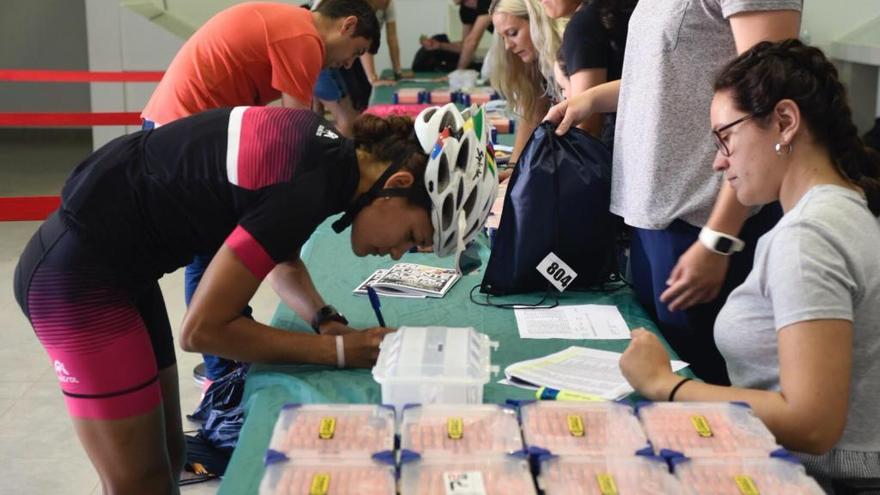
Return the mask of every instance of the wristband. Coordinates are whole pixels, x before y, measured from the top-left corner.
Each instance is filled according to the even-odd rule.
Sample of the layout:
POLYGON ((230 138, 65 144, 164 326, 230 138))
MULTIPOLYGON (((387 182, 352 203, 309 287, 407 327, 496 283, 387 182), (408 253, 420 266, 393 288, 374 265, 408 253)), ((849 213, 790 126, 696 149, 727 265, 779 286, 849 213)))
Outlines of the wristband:
POLYGON ((345 358, 344 343, 343 336, 337 334, 336 338, 336 346, 337 364, 337 368, 344 368, 346 363, 345 362, 345 358))
POLYGON ((691 378, 684 378, 676 384, 672 389, 669 395, 667 400, 672 403, 674 400, 675 395, 681 386, 682 386, 686 383, 692 380, 691 378))
POLYGON ((700 232, 698 238, 702 245, 714 252, 721 255, 727 256, 740 251, 744 248, 746 242, 736 237, 720 232, 715 231, 707 227, 703 227, 700 232))

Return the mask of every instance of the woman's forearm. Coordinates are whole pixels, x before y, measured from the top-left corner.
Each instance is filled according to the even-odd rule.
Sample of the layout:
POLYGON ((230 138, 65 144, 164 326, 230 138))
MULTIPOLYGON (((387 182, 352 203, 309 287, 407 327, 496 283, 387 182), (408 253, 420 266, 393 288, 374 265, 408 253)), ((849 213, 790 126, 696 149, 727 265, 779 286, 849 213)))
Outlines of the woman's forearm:
POLYGON ((187 351, 211 354, 238 361, 274 364, 336 364, 335 337, 283 330, 265 325, 248 318, 240 316, 234 320, 223 324, 190 318, 186 319, 181 338, 181 347, 187 351))
POLYGON ((400 52, 398 36, 397 37, 396 23, 390 22, 386 24, 386 30, 389 53, 391 63, 394 74, 399 74, 401 70, 400 59, 400 52))
MULTIPOLYGON (((815 428, 810 420, 811 412, 800 409, 789 403, 781 392, 713 385, 695 381, 690 381, 681 386, 675 393, 675 402, 695 401, 704 402, 743 402, 749 404, 755 414, 775 436, 778 443, 791 450, 801 452, 818 454, 823 453, 830 447, 821 444, 815 428)), ((667 400, 671 390, 682 378, 677 375, 672 375, 662 386, 649 395, 652 400, 667 400)))
POLYGON ((368 79, 371 83, 378 78, 375 69, 374 61, 374 57, 371 53, 366 53, 361 55, 360 59, 364 69, 364 71, 368 79))

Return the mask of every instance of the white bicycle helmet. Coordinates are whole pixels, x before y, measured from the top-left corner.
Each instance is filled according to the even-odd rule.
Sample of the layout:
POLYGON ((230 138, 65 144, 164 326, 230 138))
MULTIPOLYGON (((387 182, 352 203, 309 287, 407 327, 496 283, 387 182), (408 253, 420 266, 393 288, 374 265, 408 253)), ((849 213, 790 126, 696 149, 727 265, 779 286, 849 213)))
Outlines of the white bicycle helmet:
POLYGON ((464 250, 465 245, 476 237, 488 216, 497 194, 498 180, 493 150, 489 138, 488 121, 482 108, 472 107, 461 113, 453 103, 440 107, 431 107, 421 112, 414 124, 414 129, 422 148, 429 156, 424 176, 425 189, 412 187, 384 189, 384 184, 391 175, 399 169, 400 161, 396 160, 385 171, 367 192, 363 193, 351 204, 342 217, 332 225, 337 234, 350 225, 360 211, 378 197, 403 196, 429 209, 434 230, 433 247, 435 254, 442 257, 464 250))
POLYGON ((425 153, 430 153, 438 139, 441 133, 445 129, 449 129, 451 135, 456 135, 460 133, 464 123, 464 119, 454 103, 450 103, 441 107, 437 106, 429 107, 421 111, 416 118, 414 124, 415 133, 422 148, 425 153))
POLYGON ((424 138, 433 137, 434 145, 430 153, 424 180, 432 205, 431 216, 434 229, 433 250, 440 258, 463 250, 466 245, 476 237, 488 216, 498 191, 498 180, 493 151, 489 137, 488 123, 483 108, 466 110, 464 119, 456 108, 447 106, 437 109, 435 115, 446 113, 448 121, 457 122, 461 119, 461 133, 453 135, 454 128, 438 126, 433 136, 423 131, 424 138))

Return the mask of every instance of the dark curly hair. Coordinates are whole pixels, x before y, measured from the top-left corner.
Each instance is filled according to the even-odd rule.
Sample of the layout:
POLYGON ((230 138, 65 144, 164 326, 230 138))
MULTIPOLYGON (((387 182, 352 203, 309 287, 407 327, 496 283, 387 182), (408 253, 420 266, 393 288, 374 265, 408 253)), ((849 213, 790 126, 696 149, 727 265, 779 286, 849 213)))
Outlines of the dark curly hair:
POLYGON ((353 136, 355 147, 370 153, 376 160, 386 162, 402 162, 401 170, 406 170, 414 176, 415 184, 424 187, 424 176, 428 158, 422 150, 414 131, 413 121, 410 117, 396 116, 391 116, 384 118, 368 114, 360 114, 353 123, 353 136))
POLYGON ((880 154, 864 145, 852 120, 852 114, 844 87, 839 80, 837 70, 820 49, 808 46, 795 39, 776 43, 761 42, 739 56, 722 69, 714 84, 715 91, 731 90, 735 105, 741 110, 755 115, 760 125, 767 125, 768 117, 781 99, 790 99, 797 104, 804 122, 818 144, 826 148, 842 175, 862 188, 865 192, 870 210, 875 215, 880 215, 880 154))

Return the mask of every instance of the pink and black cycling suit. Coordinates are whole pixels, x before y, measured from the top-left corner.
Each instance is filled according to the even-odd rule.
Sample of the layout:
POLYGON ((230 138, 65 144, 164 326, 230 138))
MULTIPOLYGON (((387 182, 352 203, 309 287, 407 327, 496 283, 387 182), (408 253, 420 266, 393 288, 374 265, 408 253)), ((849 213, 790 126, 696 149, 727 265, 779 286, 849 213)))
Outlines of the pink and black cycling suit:
POLYGON ((359 175, 354 145, 313 112, 270 107, 241 107, 209 111, 176 121, 157 129, 120 137, 97 150, 76 168, 62 190, 62 206, 37 231, 22 254, 15 275, 15 296, 48 353, 73 417, 115 419, 142 414, 161 404, 158 371, 176 363, 172 333, 157 279, 189 263, 196 254, 212 254, 223 244, 231 248, 254 275, 261 279, 278 263, 295 258, 315 228, 329 216, 344 210, 354 195, 359 175))

